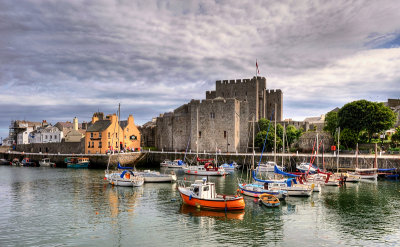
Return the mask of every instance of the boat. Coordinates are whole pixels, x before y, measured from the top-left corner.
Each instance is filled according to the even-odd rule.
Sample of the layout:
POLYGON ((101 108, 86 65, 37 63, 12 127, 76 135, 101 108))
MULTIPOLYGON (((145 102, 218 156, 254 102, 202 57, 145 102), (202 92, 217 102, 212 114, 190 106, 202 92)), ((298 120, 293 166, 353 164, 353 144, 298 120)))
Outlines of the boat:
POLYGON ((264 193, 266 194, 264 194, 260 195, 259 200, 259 202, 268 207, 278 207, 280 206, 280 202, 278 198, 273 195, 264 193))
POLYGON ((225 195, 217 194, 215 188, 215 183, 209 182, 204 177, 203 180, 196 180, 187 188, 184 182, 180 183, 178 190, 182 199, 183 203, 194 207, 215 210, 223 210, 227 211, 238 210, 243 210, 245 207, 245 203, 243 197, 236 195, 225 195))
POLYGON ((32 167, 41 166, 39 165, 34 162, 30 161, 30 159, 28 158, 24 158, 21 163, 22 163, 22 166, 28 167, 32 167))
POLYGON ((269 188, 265 183, 261 183, 253 182, 248 184, 246 183, 240 183, 238 184, 240 193, 247 196, 258 198, 263 194, 270 194, 276 196, 278 199, 283 200, 288 196, 288 192, 289 191, 275 188, 269 188))
POLYGON ((304 162, 296 166, 296 169, 303 173, 306 173, 307 172, 312 174, 317 172, 318 168, 318 167, 315 166, 311 163, 306 163, 304 162))
MULTIPOLYGON (((348 174, 352 175, 357 176, 361 179, 371 179, 376 180, 378 176, 378 169, 376 168, 367 168, 363 169, 357 168, 356 167, 355 172, 348 172, 348 174)), ((347 179, 346 180, 347 182, 347 179)))
POLYGON ((53 161, 52 163, 49 158, 45 158, 40 161, 39 162, 40 166, 52 167, 56 167, 56 165, 53 161))
POLYGON ((13 167, 14 166, 22 166, 22 165, 18 158, 14 158, 11 163, 13 167))
POLYGON ((144 170, 143 172, 139 172, 135 171, 134 174, 142 176, 144 178, 144 182, 149 182, 153 183, 162 182, 173 182, 177 180, 177 176, 176 175, 173 171, 169 174, 164 174, 156 171, 144 170))
POLYGON ((397 169, 395 168, 387 168, 385 169, 378 169, 378 176, 387 179, 393 179, 397 180, 399 178, 399 174, 397 173, 397 169))
MULTIPOLYGON (((257 169, 258 169, 259 172, 274 172, 274 167, 277 166, 279 166, 275 163, 277 162, 269 161, 266 163, 260 163, 257 169)), ((284 170, 284 167, 282 166, 278 167, 282 170, 284 170)))
POLYGON ((232 172, 237 169, 238 169, 238 165, 237 163, 233 161, 234 162, 229 163, 225 163, 219 166, 223 168, 225 168, 223 169, 227 172, 232 172))
POLYGON ((88 168, 89 164, 90 163, 89 158, 81 157, 68 157, 64 160, 67 165, 67 168, 88 168))
POLYGON ((7 161, 9 160, 4 159, 0 159, 0 165, 12 165, 12 162, 7 161))
MULTIPOLYGON (((288 191, 276 188, 269 188, 268 181, 259 179, 257 177, 257 173, 258 169, 255 169, 254 166, 255 161, 254 160, 254 120, 253 123, 253 146, 252 163, 252 167, 253 168, 249 169, 251 173, 251 177, 250 182, 246 183, 242 181, 239 181, 238 185, 240 193, 244 195, 253 197, 258 198, 263 194, 270 194, 276 196, 278 199, 283 200, 288 196, 288 191)), ((272 121, 272 115, 270 121, 265 139, 264 138, 264 143, 258 166, 261 162, 262 157, 265 147, 265 145, 268 135, 271 121, 272 121)))
POLYGON ((197 156, 197 162, 204 163, 204 165, 197 165, 184 167, 183 169, 186 174, 192 175, 211 176, 222 176, 227 174, 224 168, 223 167, 219 167, 213 163, 213 159, 199 159, 197 156))
POLYGON ((105 177, 106 180, 112 185, 124 187, 139 187, 143 185, 144 181, 144 180, 143 176, 134 173, 132 170, 128 169, 128 170, 117 171, 113 172, 106 172, 105 177))
POLYGON ((186 166, 186 165, 182 160, 178 159, 173 161, 167 159, 160 163, 161 168, 162 167, 173 168, 182 168, 186 166))

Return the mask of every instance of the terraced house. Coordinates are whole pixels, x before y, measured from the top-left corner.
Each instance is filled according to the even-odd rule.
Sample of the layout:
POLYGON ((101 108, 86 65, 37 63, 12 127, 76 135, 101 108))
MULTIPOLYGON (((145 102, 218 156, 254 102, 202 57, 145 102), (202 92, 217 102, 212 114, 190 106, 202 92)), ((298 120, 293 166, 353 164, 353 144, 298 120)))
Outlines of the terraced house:
POLYGON ((128 119, 124 121, 119 121, 117 114, 111 114, 106 116, 105 118, 103 112, 98 112, 93 114, 92 120, 86 132, 85 139, 85 153, 89 154, 106 153, 111 150, 136 150, 140 149, 140 134, 138 129, 134 122, 133 116, 129 115, 128 119))

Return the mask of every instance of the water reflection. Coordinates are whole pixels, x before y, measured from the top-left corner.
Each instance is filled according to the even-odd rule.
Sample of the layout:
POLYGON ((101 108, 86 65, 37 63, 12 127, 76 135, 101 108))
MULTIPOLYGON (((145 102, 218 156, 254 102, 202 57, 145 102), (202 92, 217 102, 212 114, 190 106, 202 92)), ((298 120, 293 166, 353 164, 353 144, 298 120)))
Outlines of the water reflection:
POLYGON ((195 207, 184 204, 182 204, 179 210, 180 213, 185 214, 191 217, 211 217, 215 218, 219 220, 233 219, 238 220, 243 220, 245 212, 243 211, 228 211, 230 212, 220 211, 202 210, 195 207))

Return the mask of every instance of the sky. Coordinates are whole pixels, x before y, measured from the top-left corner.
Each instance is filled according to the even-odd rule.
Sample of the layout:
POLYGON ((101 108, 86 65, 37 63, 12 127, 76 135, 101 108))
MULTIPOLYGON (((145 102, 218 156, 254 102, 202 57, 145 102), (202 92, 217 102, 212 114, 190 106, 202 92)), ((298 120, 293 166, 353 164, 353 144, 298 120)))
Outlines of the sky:
POLYGON ((318 116, 352 101, 362 99, 383 102, 390 98, 400 98, 400 1, 339 1, 257 1, 191 1, 75 0, 40 0, 30 1, 0 0, 0 137, 6 137, 11 120, 47 121, 54 124, 59 121, 71 121, 76 116, 80 121, 90 121, 92 114, 99 110, 107 114, 116 112, 121 102, 121 119, 126 119, 129 114, 133 114, 136 125, 141 125, 162 113, 170 111, 194 99, 204 99, 206 90, 215 90, 215 80, 224 80, 252 78, 256 74, 255 62, 258 61, 260 76, 267 77, 267 89, 281 89, 283 93, 283 117, 302 121, 305 117, 318 116))

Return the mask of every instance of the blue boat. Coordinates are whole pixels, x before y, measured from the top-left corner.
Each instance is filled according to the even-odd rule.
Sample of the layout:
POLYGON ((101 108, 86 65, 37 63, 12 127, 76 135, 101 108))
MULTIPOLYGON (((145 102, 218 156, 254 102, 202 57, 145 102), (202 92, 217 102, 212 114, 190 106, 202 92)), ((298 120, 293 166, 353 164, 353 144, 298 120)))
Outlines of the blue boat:
POLYGON ((79 157, 69 157, 65 158, 65 163, 67 164, 67 168, 88 168, 89 164, 90 163, 89 158, 79 157))

